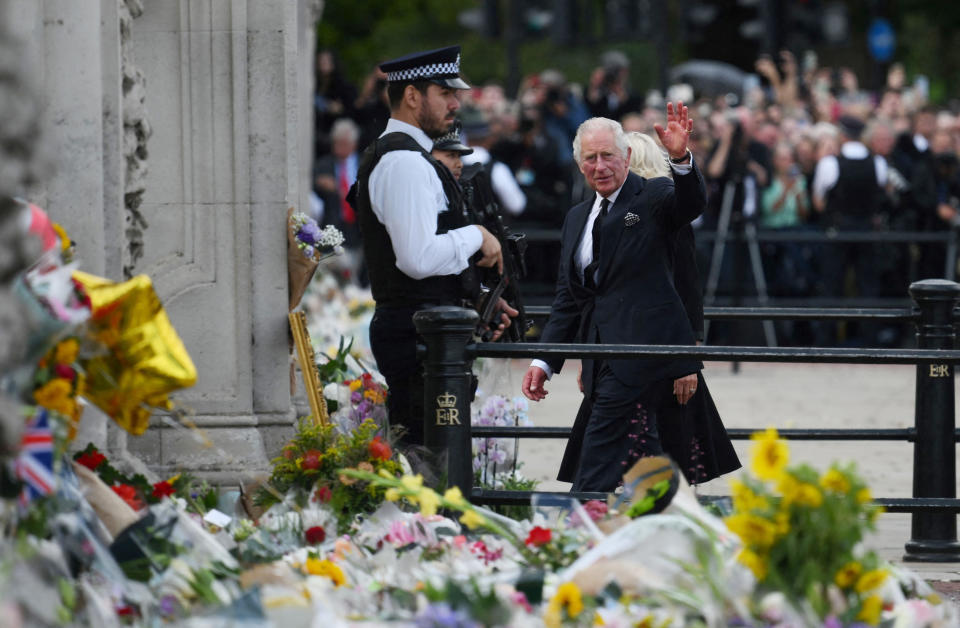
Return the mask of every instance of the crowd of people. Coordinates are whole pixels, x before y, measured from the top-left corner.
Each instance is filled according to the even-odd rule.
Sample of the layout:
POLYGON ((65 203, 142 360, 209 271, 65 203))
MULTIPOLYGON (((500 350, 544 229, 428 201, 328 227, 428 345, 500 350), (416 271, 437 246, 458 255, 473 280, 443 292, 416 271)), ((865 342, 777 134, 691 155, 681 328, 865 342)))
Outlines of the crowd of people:
MULTIPOLYGON (((807 54, 802 67, 790 52, 756 61, 756 81, 746 81, 743 90, 701 95, 697 86, 674 84, 665 95, 655 90, 641 95, 629 87, 630 59, 619 51, 608 52, 583 84, 551 68, 526 77, 514 99, 494 82, 459 92, 463 139, 474 151, 462 161, 488 163, 504 218, 518 230, 559 230, 568 209, 591 194, 574 162, 572 144, 580 123, 597 115, 620 121, 625 131, 652 134, 654 124, 665 122, 665 101, 687 102, 694 125, 689 146, 707 181, 708 208, 696 223, 701 278, 708 278, 714 244, 711 234, 726 223, 734 230, 750 222, 762 230, 825 232, 836 231, 944 232, 958 221, 960 114, 929 106, 922 79, 910 85, 902 65, 892 65, 882 91, 864 91, 851 69, 818 67, 807 54)), ((890 298, 904 299, 910 280, 946 276, 948 265, 944 243, 818 242, 807 237, 796 242, 760 240, 759 250, 768 292, 772 298, 815 298, 825 306, 858 297, 866 305, 890 298)), ((343 230, 361 282, 365 280, 356 217, 344 196, 357 175, 357 155, 383 131, 390 116, 384 73, 375 68, 358 89, 343 74, 334 51, 322 50, 317 56, 315 109, 316 119, 315 213, 343 230)), ((783 343, 891 345, 901 342, 901 330, 824 326, 784 328, 783 343)), ((742 244, 730 243, 720 263, 716 295, 755 297, 756 285, 742 244)), ((559 243, 556 237, 533 241, 528 259, 528 283, 553 287, 559 243)))

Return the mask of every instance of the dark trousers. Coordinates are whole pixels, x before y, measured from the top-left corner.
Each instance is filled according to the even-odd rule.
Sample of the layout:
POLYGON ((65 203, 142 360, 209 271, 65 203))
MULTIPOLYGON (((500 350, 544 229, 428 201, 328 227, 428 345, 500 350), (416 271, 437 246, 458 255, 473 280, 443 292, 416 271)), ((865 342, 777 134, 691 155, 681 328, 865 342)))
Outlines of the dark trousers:
POLYGON ((600 364, 593 387, 592 410, 584 435, 579 465, 572 490, 612 492, 622 480, 622 476, 636 460, 644 456, 659 455, 663 453, 657 426, 657 410, 665 396, 671 393, 673 379, 660 380, 639 388, 625 385, 617 379, 605 362, 600 364))
POLYGON ((413 314, 424 306, 405 306, 401 307, 377 307, 370 325, 370 344, 379 370, 386 380, 388 388, 387 407, 391 427, 400 426, 405 429, 398 442, 403 446, 423 445, 424 387, 422 363, 417 359, 416 348, 418 337, 412 318, 413 314))

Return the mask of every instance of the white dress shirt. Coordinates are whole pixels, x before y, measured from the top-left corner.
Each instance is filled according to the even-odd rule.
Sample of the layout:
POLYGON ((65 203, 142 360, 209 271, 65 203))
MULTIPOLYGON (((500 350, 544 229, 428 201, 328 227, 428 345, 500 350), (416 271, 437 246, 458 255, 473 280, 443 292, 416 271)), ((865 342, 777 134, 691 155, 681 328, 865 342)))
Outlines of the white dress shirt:
MULTIPOLYGON (((470 257, 482 246, 482 234, 476 226, 470 225, 437 235, 437 216, 447 210, 447 201, 441 182, 434 169, 422 155, 414 151, 396 150, 384 155, 371 173, 369 179, 369 191, 372 210, 389 234, 396 260, 396 267, 405 274, 417 280, 432 276, 458 274, 468 267, 470 257)), ((410 136, 427 152, 431 151, 434 142, 418 127, 390 118, 383 134, 402 132, 410 136)))
MULTIPOLYGON (((839 178, 839 163, 837 157, 832 155, 827 155, 820 160, 816 167, 812 185, 814 198, 825 201, 828 191, 836 185, 839 178)), ((866 159, 869 155, 869 149, 861 142, 850 141, 843 144, 840 152, 846 159, 866 159)), ((875 170, 878 184, 883 187, 887 184, 888 166, 884 158, 879 155, 874 155, 875 170)))

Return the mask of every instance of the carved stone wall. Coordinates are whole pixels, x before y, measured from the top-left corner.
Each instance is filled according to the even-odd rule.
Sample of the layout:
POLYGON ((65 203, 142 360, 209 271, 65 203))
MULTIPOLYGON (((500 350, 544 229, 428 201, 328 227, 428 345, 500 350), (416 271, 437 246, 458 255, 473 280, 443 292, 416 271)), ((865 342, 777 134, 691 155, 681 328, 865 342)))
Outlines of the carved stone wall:
POLYGON ((99 434, 116 450, 130 449, 158 471, 184 467, 218 480, 234 482, 264 466, 292 430, 286 313, 285 218, 287 206, 303 206, 309 187, 309 105, 313 52, 313 20, 320 4, 314 0, 44 0, 12 0, 19 25, 35 49, 44 100, 46 127, 57 156, 57 172, 37 194, 38 201, 75 236, 85 269, 120 280, 127 273, 150 275, 199 372, 198 385, 176 396, 200 431, 174 426, 157 416, 145 436, 129 439, 112 427, 99 434))

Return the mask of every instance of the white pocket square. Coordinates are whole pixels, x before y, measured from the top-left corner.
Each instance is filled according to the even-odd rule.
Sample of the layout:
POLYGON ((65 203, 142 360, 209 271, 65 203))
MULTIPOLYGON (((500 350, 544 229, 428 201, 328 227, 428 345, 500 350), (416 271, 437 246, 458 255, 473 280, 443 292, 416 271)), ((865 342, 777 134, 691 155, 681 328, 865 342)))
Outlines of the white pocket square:
POLYGON ((634 225, 640 221, 640 217, 632 212, 628 212, 625 216, 624 221, 626 226, 630 227, 634 225))

